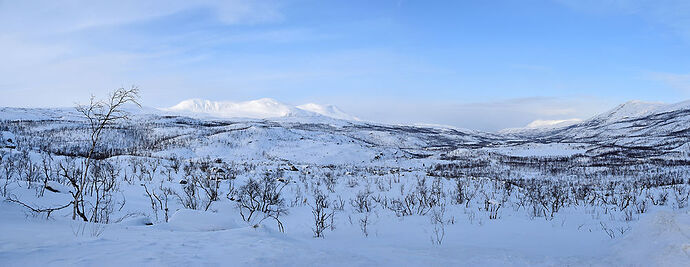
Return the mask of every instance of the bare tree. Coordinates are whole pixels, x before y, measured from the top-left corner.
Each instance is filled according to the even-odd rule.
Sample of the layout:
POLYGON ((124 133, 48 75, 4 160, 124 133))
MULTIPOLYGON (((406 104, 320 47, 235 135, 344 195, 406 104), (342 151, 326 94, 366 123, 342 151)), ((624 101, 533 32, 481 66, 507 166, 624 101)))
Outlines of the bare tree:
POLYGON ((168 200, 171 196, 175 194, 172 189, 167 187, 163 187, 162 181, 159 187, 159 192, 156 192, 156 188, 151 188, 151 190, 147 187, 145 183, 140 184, 144 187, 146 195, 149 197, 151 204, 152 209, 155 216, 157 222, 158 220, 158 211, 161 210, 164 212, 165 218, 165 222, 168 222, 169 218, 168 200))
MULTIPOLYGON (((126 103, 132 103, 140 107, 138 102, 139 94, 139 89, 134 86, 129 89, 119 88, 112 92, 107 100, 97 100, 92 96, 88 105, 77 105, 76 110, 81 113, 87 121, 89 129, 90 139, 89 149, 85 159, 85 163, 82 166, 83 170, 78 173, 72 173, 77 175, 64 175, 69 181, 74 190, 73 194, 73 214, 72 218, 76 219, 78 215, 83 221, 89 221, 84 210, 84 195, 89 185, 92 190, 96 189, 97 183, 89 183, 90 167, 100 141, 100 138, 105 128, 119 121, 128 119, 128 113, 122 108, 126 103)), ((67 174, 68 170, 63 169, 63 173, 67 174)))
POLYGON ((0 161, 2 164, 2 169, 4 176, 5 181, 1 192, 3 197, 8 197, 8 187, 12 178, 14 177, 17 170, 16 161, 16 157, 11 154, 2 154, 0 157, 0 161))
POLYGON ((42 164, 43 176, 43 183, 42 187, 39 192, 39 197, 42 197, 44 194, 46 189, 51 190, 49 191, 54 191, 54 189, 49 186, 48 185, 48 181, 52 179, 51 178, 53 173, 52 164, 52 157, 50 154, 46 154, 42 156, 42 160, 43 166, 42 164))
POLYGON ((313 229, 314 237, 324 237, 323 233, 326 228, 333 227, 333 220, 335 212, 333 209, 330 209, 330 204, 327 196, 320 191, 317 188, 314 192, 314 206, 310 205, 312 208, 312 212, 315 224, 313 229))
POLYGON ((46 213, 46 219, 50 218, 51 213, 65 208, 72 204, 71 202, 59 207, 46 208, 38 207, 34 207, 22 202, 12 195, 7 197, 7 201, 13 202, 18 204, 28 209, 32 212, 36 214, 46 213))
POLYGON ((368 227, 369 223, 369 213, 363 213, 363 215, 359 220, 359 222, 360 228, 365 237, 368 237, 369 233, 368 227))
POLYGON ((441 245, 445 236, 445 231, 446 221, 445 216, 446 210, 445 203, 441 203, 435 207, 431 212, 430 217, 431 224, 433 225, 433 234, 431 238, 432 243, 436 245, 441 245))

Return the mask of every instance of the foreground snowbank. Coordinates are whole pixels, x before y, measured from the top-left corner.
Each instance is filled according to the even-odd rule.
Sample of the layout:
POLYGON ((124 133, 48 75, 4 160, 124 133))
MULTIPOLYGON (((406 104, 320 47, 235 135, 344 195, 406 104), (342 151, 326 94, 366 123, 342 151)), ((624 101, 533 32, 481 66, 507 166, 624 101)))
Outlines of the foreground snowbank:
POLYGON ((634 265, 647 266, 690 266, 690 213, 686 213, 676 214, 668 212, 659 212, 651 216, 643 218, 633 230, 618 243, 614 246, 614 253, 620 260, 634 265))
MULTIPOLYGON (((482 225, 459 222, 448 229, 447 242, 437 247, 425 240, 424 231, 414 230, 427 224, 424 218, 413 218, 397 223, 388 222, 386 218, 380 218, 371 236, 366 238, 344 223, 326 239, 313 239, 304 231, 287 229, 287 233, 276 232, 268 223, 255 228, 218 213, 182 210, 173 215, 170 223, 151 226, 145 226, 125 223, 106 225, 83 224, 59 217, 48 221, 24 215, 24 210, 13 203, 1 202, 0 207, 0 258, 3 266, 124 266, 306 266, 469 266, 598 265, 682 266, 690 262, 690 213, 657 212, 644 217, 621 239, 611 240, 599 233, 579 230, 567 221, 525 221, 509 219, 487 222, 482 225)), ((299 210, 294 217, 302 217, 299 210)))

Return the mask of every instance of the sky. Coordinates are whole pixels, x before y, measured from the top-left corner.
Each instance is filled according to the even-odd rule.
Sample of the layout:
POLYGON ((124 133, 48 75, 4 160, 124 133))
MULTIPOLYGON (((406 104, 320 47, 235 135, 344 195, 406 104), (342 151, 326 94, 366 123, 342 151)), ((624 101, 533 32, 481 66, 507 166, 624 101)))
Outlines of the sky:
POLYGON ((585 119, 629 100, 676 102, 690 99, 690 0, 577 0, 353 1, 290 0, 283 1, 209 0, 31 1, 0 0, 0 106, 27 107, 64 107, 87 101, 90 95, 103 96, 115 88, 136 85, 141 88, 141 103, 151 107, 169 107, 185 99, 198 98, 222 101, 244 101, 269 97, 285 103, 297 105, 311 102, 335 105, 346 112, 365 120, 389 123, 427 123, 490 131, 526 125, 533 121, 585 119))

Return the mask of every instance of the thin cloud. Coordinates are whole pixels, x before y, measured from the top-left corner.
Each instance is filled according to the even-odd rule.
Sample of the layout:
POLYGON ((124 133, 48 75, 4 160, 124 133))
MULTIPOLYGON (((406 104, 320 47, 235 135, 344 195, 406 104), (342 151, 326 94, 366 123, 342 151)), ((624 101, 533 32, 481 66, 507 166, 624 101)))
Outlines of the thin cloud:
POLYGON ((279 10, 280 6, 271 1, 232 0, 228 1, 214 0, 196 1, 174 0, 163 0, 141 1, 132 0, 112 1, 89 1, 85 0, 57 1, 45 0, 41 1, 0 1, 0 29, 6 31, 28 33, 43 33, 47 34, 66 33, 97 27, 124 25, 135 22, 148 20, 170 15, 187 10, 204 9, 211 11, 217 20, 226 24, 248 24, 278 21, 282 19, 282 15, 279 10))
POLYGON ((690 41, 690 1, 684 0, 588 0, 555 0, 555 1, 573 9, 586 12, 600 14, 618 14, 638 16, 654 24, 663 26, 669 29, 688 41, 690 41))
POLYGON ((653 80, 659 81, 673 88, 681 91, 686 93, 690 93, 690 74, 679 74, 673 73, 655 72, 649 74, 648 77, 653 80))
MULTIPOLYGON (((273 1, 234 0, 228 1, 182 1, 174 0, 134 1, 130 0, 118 1, 42 1, 0 1, 0 56, 3 60, 0 70, 0 89, 5 97, 0 99, 0 105, 15 105, 19 103, 30 106, 70 105, 76 97, 134 83, 139 84, 163 69, 169 70, 176 66, 192 63, 210 56, 203 53, 192 53, 188 51, 204 51, 198 47, 205 45, 201 42, 180 40, 170 40, 179 36, 190 37, 187 31, 172 35, 152 37, 153 31, 141 36, 125 29, 132 24, 150 21, 187 11, 202 10, 209 14, 214 24, 224 26, 242 24, 271 23, 282 19, 281 6, 273 1), (36 99, 35 95, 52 95, 37 92, 57 92, 53 96, 36 99)), ((261 32, 239 33, 232 36, 234 41, 249 42, 264 42, 271 39, 277 42, 286 42, 308 38, 309 32, 305 30, 265 30, 261 32)), ((233 40, 222 39, 222 43, 233 40)))
POLYGON ((508 128, 515 128, 524 127, 535 120, 548 121, 564 121, 576 118, 588 118, 614 107, 616 103, 610 103, 602 99, 587 97, 557 98, 547 97, 533 97, 531 98, 519 98, 488 102, 462 103, 446 103, 417 101, 413 102, 405 101, 395 101, 394 99, 380 100, 376 103, 370 103, 363 101, 357 104, 347 103, 335 103, 347 111, 364 120, 385 122, 390 123, 452 125, 463 128, 490 131, 496 131, 508 128))

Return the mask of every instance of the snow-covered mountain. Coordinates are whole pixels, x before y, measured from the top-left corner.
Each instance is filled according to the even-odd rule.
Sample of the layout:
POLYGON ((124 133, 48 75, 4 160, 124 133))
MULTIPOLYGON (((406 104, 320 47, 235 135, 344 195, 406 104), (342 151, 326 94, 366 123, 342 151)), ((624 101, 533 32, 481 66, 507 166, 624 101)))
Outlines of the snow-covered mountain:
POLYGON ((308 103, 306 104, 297 106, 298 109, 304 110, 316 113, 325 116, 337 119, 358 121, 359 118, 346 113, 341 110, 337 107, 333 105, 323 105, 312 103, 308 103))
POLYGON ((508 128, 500 130, 499 133, 506 134, 525 134, 531 132, 540 132, 555 129, 561 128, 573 125, 582 122, 583 120, 575 118, 571 119, 557 120, 544 120, 538 119, 533 121, 524 127, 516 128, 508 128))
MULTIPOLYGON (((557 123, 545 122, 530 128, 506 130, 498 133, 492 133, 426 125, 394 125, 357 121, 357 118, 344 113, 336 107, 313 104, 294 106, 284 104, 272 99, 266 98, 247 102, 218 102, 196 99, 184 101, 170 108, 158 110, 145 109, 135 113, 134 121, 157 123, 155 127, 176 128, 182 125, 227 125, 234 132, 236 128, 265 129, 253 134, 259 139, 267 139, 269 147, 283 146, 294 147, 302 145, 300 140, 322 139, 324 144, 340 139, 340 146, 351 144, 365 147, 369 146, 394 148, 417 154, 421 151, 437 151, 442 153, 459 149, 485 149, 501 153, 508 150, 531 151, 527 154, 548 154, 555 150, 552 144, 573 144, 577 147, 570 152, 559 151, 559 156, 587 151, 591 156, 617 154, 628 158, 656 156, 683 158, 690 154, 690 101, 673 104, 647 103, 638 101, 630 101, 611 110, 581 122, 565 121, 557 123), (263 119, 259 121, 243 120, 238 118, 263 119)), ((79 121, 79 114, 70 109, 30 109, 0 108, 0 118, 7 120, 24 120, 79 121)), ((67 139, 56 144, 69 144, 71 140, 67 139)))
POLYGON ((640 154, 640 151, 652 151, 659 155, 664 155, 670 153, 687 153, 684 149, 690 140, 690 101, 673 104, 650 103, 638 101, 630 101, 611 110, 579 123, 563 127, 542 129, 514 130, 508 133, 516 137, 543 143, 584 143, 597 146, 589 150, 598 154, 623 153, 626 157, 639 156, 649 156, 648 152, 640 154))
MULTIPOLYGON (((632 100, 617 106, 609 111, 596 115, 588 120, 587 121, 605 122, 609 122, 609 123, 645 115, 665 107, 673 106, 658 102, 647 102, 636 100, 632 100)), ((527 134, 531 133, 531 134, 563 128, 585 122, 584 120, 573 118, 575 119, 553 120, 544 120, 538 119, 521 128, 510 128, 501 130, 500 133, 511 134, 527 134)))
POLYGON ((583 121, 581 119, 573 118, 575 119, 555 120, 536 120, 532 122, 527 125, 527 128, 535 129, 542 128, 557 128, 572 125, 583 121))
MULTIPOLYGON (((560 122, 562 126, 548 122, 526 129, 514 129, 493 133, 427 125, 393 125, 359 121, 335 107, 312 104, 292 106, 270 99, 262 99, 245 102, 218 102, 195 99, 184 101, 173 107, 161 110, 144 109, 134 113, 133 120, 145 125, 152 122, 158 134, 150 138, 173 138, 181 125, 207 125, 211 128, 189 128, 189 136, 215 135, 219 131, 236 131, 251 135, 268 147, 299 147, 317 140, 322 145, 337 145, 332 151, 352 151, 347 146, 373 154, 379 153, 378 148, 395 149, 401 155, 408 154, 444 157, 443 155, 458 149, 481 149, 493 152, 514 155, 570 155, 586 153, 592 157, 612 155, 628 159, 656 157, 683 159, 690 157, 690 101, 670 105, 632 101, 582 122, 570 121, 560 122), (253 118, 262 120, 245 120, 240 118, 253 118), (249 129, 262 129, 257 132, 249 129)), ((54 121, 57 125, 81 120, 73 109, 30 109, 0 108, 0 118, 15 121, 54 121)), ((53 144, 66 146, 73 142, 72 138, 67 138, 53 144)), ((45 133, 55 140, 59 139, 55 133, 45 133)), ((291 156, 295 161, 304 156, 295 154, 291 156)), ((321 150, 316 148, 313 155, 318 155, 321 150)), ((247 143, 251 147, 257 143, 247 143)))
POLYGON ((332 105, 321 105, 312 103, 296 106, 289 105, 270 98, 261 98, 263 99, 241 102, 219 101, 204 100, 202 99, 193 99, 185 100, 172 107, 162 109, 162 110, 195 117, 202 116, 222 118, 246 118, 261 119, 285 117, 305 117, 324 116, 336 119, 347 120, 359 120, 359 119, 344 112, 332 105))
POLYGON ((639 117, 653 113, 658 109, 662 107, 666 106, 666 104, 658 102, 646 102, 637 100, 633 100, 619 105, 613 109, 607 112, 605 112, 594 117, 590 120, 595 120, 607 122, 615 122, 632 118, 639 117))

